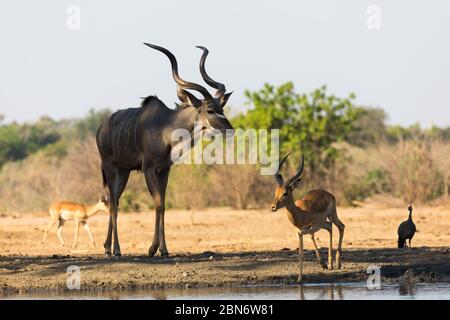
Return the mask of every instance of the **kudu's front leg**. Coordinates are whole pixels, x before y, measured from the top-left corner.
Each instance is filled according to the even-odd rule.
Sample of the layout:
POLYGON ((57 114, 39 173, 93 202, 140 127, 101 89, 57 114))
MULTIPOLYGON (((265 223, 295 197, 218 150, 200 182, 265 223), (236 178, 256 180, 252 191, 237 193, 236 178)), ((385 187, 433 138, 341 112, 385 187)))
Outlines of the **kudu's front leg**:
POLYGON ((107 232, 107 236, 104 244, 105 254, 105 255, 110 256, 111 256, 112 237, 112 216, 110 212, 109 217, 109 223, 107 232))
POLYGON ((105 164, 102 168, 104 172, 109 191, 110 199, 110 217, 107 236, 104 246, 106 255, 111 255, 111 251, 112 237, 114 237, 114 241, 113 252, 114 256, 119 257, 121 256, 121 252, 118 237, 117 219, 118 213, 118 207, 119 199, 124 190, 127 183, 129 177, 130 171, 113 166, 106 166, 105 164))
POLYGON ((145 170, 146 183, 155 205, 155 224, 153 240, 148 252, 149 256, 153 256, 159 248, 162 257, 167 257, 169 254, 166 246, 165 237, 164 223, 165 201, 165 193, 168 179, 169 169, 159 170, 159 171, 152 167, 145 170))
POLYGON ((149 256, 151 257, 155 255, 158 250, 159 246, 159 227, 158 227, 160 224, 160 214, 156 208, 156 204, 155 207, 155 227, 154 234, 153 238, 152 243, 148 251, 149 256))

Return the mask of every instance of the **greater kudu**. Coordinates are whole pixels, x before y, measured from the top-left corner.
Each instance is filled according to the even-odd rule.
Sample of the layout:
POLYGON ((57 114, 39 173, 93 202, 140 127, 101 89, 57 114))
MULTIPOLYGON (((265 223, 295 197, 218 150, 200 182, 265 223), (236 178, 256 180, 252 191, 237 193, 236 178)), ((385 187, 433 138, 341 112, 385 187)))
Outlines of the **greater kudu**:
MULTIPOLYGON (((110 218, 107 236, 104 246, 106 255, 111 255, 112 235, 114 239, 113 256, 120 256, 121 252, 118 238, 117 221, 119 199, 127 183, 131 170, 142 170, 145 175, 146 184, 155 204, 155 228, 153 240, 148 252, 149 256, 153 256, 159 248, 162 257, 168 257, 168 251, 166 246, 164 226, 165 194, 170 169, 173 163, 171 156, 171 151, 180 142, 171 140, 171 133, 177 129, 184 129, 193 133, 195 124, 200 124, 202 131, 212 131, 227 134, 233 134, 233 128, 222 111, 232 92, 226 93, 225 85, 210 78, 206 72, 204 65, 208 52, 207 48, 199 47, 203 52, 200 62, 200 71, 203 78, 208 84, 217 90, 214 97, 201 85, 183 80, 178 74, 178 68, 175 56, 166 49, 152 44, 144 43, 149 47, 164 53, 170 60, 173 78, 177 84, 177 95, 181 102, 175 110, 169 108, 155 96, 149 96, 143 100, 141 107, 119 110, 106 119, 99 127, 96 136, 98 149, 101 157, 101 163, 104 185, 108 187, 110 195, 110 218), (186 89, 198 91, 204 98, 200 100, 186 89)), ((191 146, 195 143, 192 138, 191 146)))

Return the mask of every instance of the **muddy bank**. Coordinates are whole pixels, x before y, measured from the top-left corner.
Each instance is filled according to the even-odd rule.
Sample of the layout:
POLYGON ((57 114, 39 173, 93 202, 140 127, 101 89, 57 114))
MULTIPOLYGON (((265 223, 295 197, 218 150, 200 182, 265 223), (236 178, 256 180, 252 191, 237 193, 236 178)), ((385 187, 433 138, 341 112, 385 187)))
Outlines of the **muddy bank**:
MULTIPOLYGON (((85 232, 81 231, 79 245, 75 253, 69 248, 61 248, 54 229, 48 234, 48 242, 43 249, 41 242, 44 229, 48 223, 48 213, 19 215, 0 217, 0 292, 24 292, 36 290, 66 290, 67 266, 74 265, 81 267, 81 286, 83 290, 127 290, 140 288, 229 286, 275 284, 294 284, 297 278, 298 238, 283 212, 276 214, 261 210, 234 210, 223 208, 196 211, 170 210, 166 212, 166 239, 171 256, 167 259, 146 256, 153 234, 154 212, 119 214, 119 236, 123 257, 119 260, 104 258, 102 246, 91 247, 85 232)), ((331 271, 323 270, 316 264, 311 239, 305 238, 306 260, 304 267, 305 281, 310 283, 367 281, 367 266, 373 264, 381 266, 384 281, 396 281, 409 269, 413 269, 413 280, 418 282, 447 281, 450 268, 450 211, 446 208, 415 207, 414 219, 419 231, 413 239, 413 249, 400 251, 396 249, 397 226, 408 216, 406 208, 371 208, 339 208, 337 213, 346 226, 343 245, 343 269, 331 271)), ((98 244, 104 242, 108 221, 107 215, 98 215, 89 220, 91 230, 98 244)), ((316 234, 317 242, 321 248, 322 258, 326 258, 329 238, 328 233, 322 230, 316 234)), ((74 225, 68 222, 62 233, 66 243, 70 244, 74 234, 74 225)), ((335 231, 333 245, 336 250, 338 237, 335 231)))
MULTIPOLYGON (((297 275, 297 252, 293 250, 232 253, 221 253, 207 252, 200 254, 176 254, 166 259, 156 257, 152 258, 136 255, 126 255, 119 259, 111 259, 100 255, 78 256, 0 256, 0 291, 5 294, 33 292, 39 290, 67 290, 67 267, 74 265, 79 266, 81 271, 81 290, 126 290, 150 288, 209 287, 252 285, 295 284, 297 275)), ((315 263, 313 251, 306 251, 306 262, 304 266, 305 282, 319 283, 336 282, 358 282, 367 280, 367 266, 372 265, 380 266, 383 281, 394 284, 406 273, 409 279, 415 282, 450 282, 450 249, 421 247, 408 250, 386 249, 366 249, 346 250, 343 254, 343 269, 330 271, 324 270, 315 263)), ((322 250, 323 257, 326 257, 326 250, 322 250)))

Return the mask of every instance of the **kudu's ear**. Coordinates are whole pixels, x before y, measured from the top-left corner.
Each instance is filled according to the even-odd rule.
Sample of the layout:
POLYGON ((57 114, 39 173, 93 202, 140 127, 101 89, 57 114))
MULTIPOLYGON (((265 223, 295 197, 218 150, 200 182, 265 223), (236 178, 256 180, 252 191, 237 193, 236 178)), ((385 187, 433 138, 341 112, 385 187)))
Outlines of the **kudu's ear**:
POLYGON ((225 106, 233 92, 234 91, 230 91, 232 92, 226 93, 220 98, 220 103, 223 109, 224 105, 225 106))
POLYGON ((177 93, 178 97, 182 103, 188 104, 196 108, 199 108, 201 105, 201 101, 192 94, 184 89, 178 88, 177 93))

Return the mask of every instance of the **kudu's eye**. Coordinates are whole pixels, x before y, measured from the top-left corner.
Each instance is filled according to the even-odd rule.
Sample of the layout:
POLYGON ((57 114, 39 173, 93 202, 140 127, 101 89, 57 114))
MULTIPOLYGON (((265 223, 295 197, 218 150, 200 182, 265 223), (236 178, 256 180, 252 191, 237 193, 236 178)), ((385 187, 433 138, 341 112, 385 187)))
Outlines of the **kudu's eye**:
POLYGON ((214 110, 208 109, 207 112, 209 114, 213 114, 216 112, 214 110))

